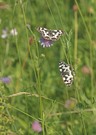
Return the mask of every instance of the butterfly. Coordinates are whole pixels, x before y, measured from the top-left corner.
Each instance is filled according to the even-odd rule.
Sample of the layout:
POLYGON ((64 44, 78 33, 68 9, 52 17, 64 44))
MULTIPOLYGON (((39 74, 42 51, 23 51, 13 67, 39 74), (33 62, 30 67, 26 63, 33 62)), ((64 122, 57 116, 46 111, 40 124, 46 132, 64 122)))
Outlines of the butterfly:
POLYGON ((40 32, 43 38, 49 40, 55 41, 59 39, 60 37, 64 32, 61 30, 48 30, 47 28, 39 27, 38 26, 37 31, 40 32))
POLYGON ((63 62, 59 62, 59 69, 63 80, 66 85, 66 86, 70 86, 73 82, 75 74, 74 71, 69 64, 66 64, 66 63, 62 61, 63 62))
POLYGON ((64 32, 61 30, 48 30, 47 28, 39 27, 37 29, 38 33, 39 31, 42 37, 42 39, 40 41, 42 46, 45 47, 49 47, 54 43, 52 42, 57 41, 64 32))

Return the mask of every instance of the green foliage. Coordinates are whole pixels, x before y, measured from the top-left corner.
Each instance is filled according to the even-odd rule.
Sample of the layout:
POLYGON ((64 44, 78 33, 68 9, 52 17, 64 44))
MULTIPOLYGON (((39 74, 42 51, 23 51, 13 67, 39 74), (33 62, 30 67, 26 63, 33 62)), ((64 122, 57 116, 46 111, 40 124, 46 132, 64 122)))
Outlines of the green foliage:
POLYGON ((96 23, 96 4, 95 0, 85 1, 57 0, 16 0, 14 1, 6 0, 5 5, 8 4, 8 8, 1 3, 0 10, 0 85, 0 133, 4 134, 21 135, 37 135, 35 134, 50 135, 96 135, 96 79, 96 72, 96 29, 95 31, 96 23), (36 30, 37 26, 45 27, 49 29, 59 29, 64 30, 65 34, 58 41, 54 42, 53 46, 49 48, 42 48, 39 42, 40 34, 36 30), (70 64, 75 70, 75 75, 74 82, 71 87, 67 87, 62 80, 58 67, 60 60, 70 64), (42 127, 42 132, 36 133, 32 128, 32 123, 35 121, 39 121, 42 127), (13 36, 9 32, 15 27, 18 33, 18 34, 13 36), (6 29, 8 34, 6 38, 2 38, 2 30, 6 29), (2 77, 10 77, 11 81, 8 83, 2 81, 2 77), (76 99, 76 103, 69 99, 72 98, 76 99))

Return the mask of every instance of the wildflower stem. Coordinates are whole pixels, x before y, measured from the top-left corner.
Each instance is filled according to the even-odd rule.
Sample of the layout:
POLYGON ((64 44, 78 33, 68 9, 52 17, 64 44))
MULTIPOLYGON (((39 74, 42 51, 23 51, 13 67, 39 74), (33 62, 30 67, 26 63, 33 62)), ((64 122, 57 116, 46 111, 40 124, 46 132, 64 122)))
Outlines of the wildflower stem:
MULTIPOLYGON (((93 99, 94 95, 94 89, 93 91, 94 87, 94 83, 93 85, 94 79, 93 66, 93 52, 92 39, 90 42, 90 58, 91 72, 91 87, 92 89, 91 94, 91 98, 92 104, 94 101, 94 97, 93 99)), ((90 33, 92 32, 91 29, 92 24, 91 23, 91 16, 89 16, 89 26, 90 38, 92 34, 90 33)))
MULTIPOLYGON (((75 10, 74 15, 75 19, 74 17, 75 21, 74 24, 76 25, 74 26, 75 32, 74 45, 74 65, 75 73, 76 71, 77 66, 76 68, 77 63, 76 65, 77 61, 77 57, 78 43, 78 12, 76 11, 75 10)), ((80 101, 79 96, 77 85, 77 81, 75 83, 75 87, 76 91, 75 90, 75 95, 78 99, 79 102, 79 99, 80 101)), ((77 79, 76 78, 75 76, 76 81, 77 79)))
POLYGON ((82 129, 82 134, 87 135, 85 124, 83 116, 83 114, 81 113, 79 114, 81 119, 82 127, 83 131, 82 129))
POLYGON ((75 11, 74 13, 75 19, 75 23, 74 21, 75 27, 75 33, 74 46, 74 63, 75 61, 74 67, 76 71, 76 67, 77 57, 77 51, 78 39, 78 22, 77 11, 75 11))
MULTIPOLYGON (((38 119, 37 119, 34 117, 23 111, 16 107, 10 105, 10 107, 18 111, 19 112, 20 112, 33 119, 38 121, 38 119)), ((40 121, 41 120, 39 120, 39 121, 40 121)))

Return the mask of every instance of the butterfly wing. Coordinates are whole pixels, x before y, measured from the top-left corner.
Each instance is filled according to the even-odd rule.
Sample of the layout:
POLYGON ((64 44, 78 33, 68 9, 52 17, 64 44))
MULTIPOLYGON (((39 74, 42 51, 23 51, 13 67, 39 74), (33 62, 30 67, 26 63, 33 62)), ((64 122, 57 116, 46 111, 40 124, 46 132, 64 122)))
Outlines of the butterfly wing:
POLYGON ((57 41, 61 36, 63 33, 63 31, 61 30, 50 30, 50 31, 49 35, 51 40, 53 41, 57 41))
POLYGON ((63 31, 61 30, 49 30, 46 28, 39 27, 38 26, 37 31, 41 33, 42 37, 47 40, 55 41, 58 40, 63 33, 63 31))
POLYGON ((59 62, 59 69, 63 80, 66 85, 69 86, 73 83, 74 75, 74 74, 70 66, 71 65, 69 65, 64 62, 59 62))
POLYGON ((47 36, 47 33, 48 29, 40 27, 39 28, 38 26, 37 31, 40 32, 43 38, 47 36))

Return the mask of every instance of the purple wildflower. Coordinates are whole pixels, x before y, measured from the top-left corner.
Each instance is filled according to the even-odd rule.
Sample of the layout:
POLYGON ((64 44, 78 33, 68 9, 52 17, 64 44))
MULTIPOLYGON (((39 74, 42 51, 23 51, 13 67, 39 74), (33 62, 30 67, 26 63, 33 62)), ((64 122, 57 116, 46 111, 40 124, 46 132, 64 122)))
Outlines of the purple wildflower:
POLYGON ((38 133, 42 131, 42 129, 41 125, 38 121, 34 121, 32 124, 32 127, 33 131, 38 132, 38 133))
POLYGON ((45 47, 49 47, 53 45, 53 41, 45 39, 42 37, 40 40, 41 46, 45 47))
POLYGON ((0 77, 0 81, 6 84, 10 83, 11 82, 11 78, 7 77, 0 77))

